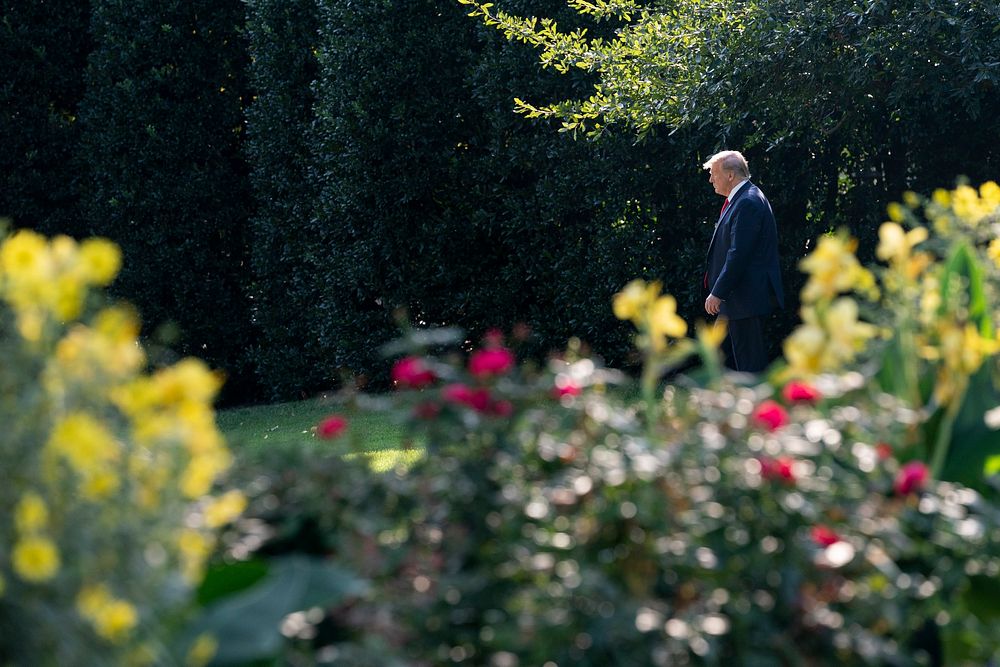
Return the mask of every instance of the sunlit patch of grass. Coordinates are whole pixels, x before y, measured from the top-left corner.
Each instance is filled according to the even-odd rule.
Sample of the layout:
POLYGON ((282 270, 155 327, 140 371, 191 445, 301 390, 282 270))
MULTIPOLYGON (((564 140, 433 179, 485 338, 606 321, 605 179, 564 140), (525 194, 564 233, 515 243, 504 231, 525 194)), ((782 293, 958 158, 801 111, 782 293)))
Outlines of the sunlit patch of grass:
POLYGON ((421 447, 412 447, 408 448, 397 448, 374 450, 358 453, 345 454, 345 458, 353 458, 359 456, 366 458, 369 466, 373 472, 382 473, 392 470, 398 470, 405 471, 425 457, 425 450, 421 447))
POLYGON ((373 471, 382 472, 401 466, 404 470, 424 456, 423 446, 404 445, 402 428, 383 413, 351 411, 327 398, 321 397, 309 400, 223 410, 218 413, 218 425, 238 458, 242 452, 250 456, 264 449, 273 451, 301 447, 314 447, 344 452, 346 456, 363 455, 370 460, 373 471), (330 441, 316 439, 314 428, 326 417, 334 413, 343 415, 348 419, 349 427, 343 437, 330 441))

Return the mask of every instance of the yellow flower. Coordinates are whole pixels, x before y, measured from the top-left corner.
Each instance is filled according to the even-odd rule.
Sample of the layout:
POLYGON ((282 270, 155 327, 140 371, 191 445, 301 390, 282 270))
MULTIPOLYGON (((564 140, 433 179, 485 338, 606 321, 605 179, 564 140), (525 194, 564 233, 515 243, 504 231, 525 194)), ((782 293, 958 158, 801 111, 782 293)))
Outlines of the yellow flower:
POLYGON ((84 474, 94 472, 105 465, 118 459, 119 453, 119 444, 106 426, 89 414, 82 412, 73 412, 57 423, 50 437, 48 445, 52 450, 62 455, 77 472, 84 474))
POLYGON ((622 291, 615 295, 613 302, 613 310, 616 317, 621 320, 631 320, 637 323, 641 320, 646 309, 656 298, 660 292, 661 286, 659 282, 652 282, 647 285, 643 280, 637 279, 628 283, 622 291))
POLYGON ((994 207, 990 207, 987 202, 981 201, 977 191, 968 185, 960 185, 952 192, 952 209, 959 219, 971 226, 978 224, 983 218, 993 212, 994 207))
POLYGON ((872 296, 877 292, 873 275, 861 266, 854 254, 858 241, 843 233, 835 235, 827 235, 820 238, 815 250, 800 262, 800 268, 810 276, 802 292, 802 300, 808 303, 824 298, 832 298, 843 291, 856 290, 872 296))
POLYGON ((131 631, 138 623, 139 617, 136 608, 126 601, 116 599, 111 601, 100 610, 93 620, 94 626, 98 635, 110 641, 118 643, 124 640, 131 631))
POLYGON ((996 340, 981 337, 975 326, 969 322, 963 327, 951 322, 944 322, 939 333, 941 356, 946 366, 954 372, 966 375, 970 375, 976 372, 982 364, 985 357, 997 353, 999 345, 996 340))
POLYGON ((193 499, 201 497, 209 492, 215 479, 231 465, 231 457, 226 450, 199 455, 192 457, 182 474, 178 485, 185 497, 193 499))
POLYGON ((1000 205, 1000 185, 993 181, 989 181, 981 184, 979 192, 984 205, 989 211, 995 211, 1000 205))
POLYGON ((38 280, 48 277, 50 270, 50 264, 47 245, 44 237, 30 230, 20 230, 5 241, 0 249, 0 267, 7 274, 16 279, 27 279, 38 280))
POLYGON ((29 534, 39 532, 47 527, 49 516, 47 507, 41 496, 33 492, 27 492, 22 497, 15 510, 15 523, 19 532, 23 534, 29 534))
POLYGON ((216 654, 218 647, 218 642, 213 636, 207 633, 203 633, 198 636, 193 643, 187 655, 186 662, 186 667, 203 667, 209 663, 216 654))
POLYGON ((676 314, 676 299, 670 295, 660 296, 652 305, 649 312, 650 334, 655 337, 666 336, 673 338, 681 338, 685 336, 687 331, 687 323, 676 314))
POLYGON ((221 496, 210 501, 204 510, 205 525, 210 528, 218 528, 232 522, 236 518, 243 512, 247 504, 247 500, 244 494, 238 490, 231 490, 221 496))
POLYGON ((118 246, 109 240, 100 238, 90 238, 81 243, 79 255, 81 267, 84 277, 89 283, 102 286, 108 285, 117 275, 121 266, 121 252, 118 246))
POLYGON ((101 584, 84 586, 77 597, 77 609, 81 616, 91 622, 97 634, 103 638, 113 642, 122 642, 138 623, 139 617, 137 610, 131 603, 114 597, 105 585, 101 584))
POLYGON ((819 373, 823 370, 823 351, 826 344, 826 337, 822 328, 814 324, 806 323, 798 327, 785 341, 783 345, 783 351, 790 368, 794 374, 807 376, 819 373))
POLYGON ((203 402, 210 402, 221 387, 222 379, 220 375, 212 372, 202 360, 195 358, 186 358, 170 367, 158 371, 152 378, 160 403, 167 406, 175 406, 186 401, 203 402))
POLYGON ((995 238, 990 243, 987 249, 987 253, 990 259, 992 259, 994 263, 997 267, 1000 267, 1000 238, 995 238))
POLYGON ((949 191, 939 188, 934 191, 932 197, 932 201, 940 207, 947 208, 951 206, 951 194, 949 191))
POLYGON ((887 207, 887 213, 890 219, 891 220, 897 223, 902 222, 905 218, 905 214, 904 210, 900 204, 892 201, 887 207))
POLYGON ((82 496, 86 499, 91 500, 100 500, 109 497, 120 489, 120 479, 116 472, 111 468, 107 467, 90 472, 84 476, 83 482, 80 487, 82 496))
POLYGON ((193 529, 185 529, 179 534, 177 543, 181 558, 182 575, 190 582, 198 581, 202 575, 204 564, 210 554, 213 547, 213 542, 203 534, 193 529))
POLYGON ((12 563, 14 571, 23 579, 30 582, 38 583, 50 580, 58 572, 60 565, 59 553, 55 545, 50 539, 36 535, 32 535, 19 540, 14 548, 12 555, 12 563))
POLYGON ((879 229, 880 242, 876 251, 878 258, 887 261, 902 262, 908 259, 914 246, 928 239, 928 230, 923 227, 918 227, 907 232, 899 225, 894 222, 885 222, 879 229))
POLYGON ((864 349, 866 342, 877 335, 877 329, 874 325, 858 320, 858 304, 852 299, 844 297, 833 302, 825 314, 825 328, 829 336, 831 350, 827 350, 841 363, 852 360, 856 352, 864 349))

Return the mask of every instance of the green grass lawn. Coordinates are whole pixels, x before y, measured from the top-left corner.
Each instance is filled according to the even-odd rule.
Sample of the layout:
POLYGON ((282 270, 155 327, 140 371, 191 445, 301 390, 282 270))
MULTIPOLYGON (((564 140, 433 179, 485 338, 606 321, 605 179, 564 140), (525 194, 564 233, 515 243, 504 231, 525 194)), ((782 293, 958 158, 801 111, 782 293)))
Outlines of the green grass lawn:
POLYGON ((243 454, 252 455, 262 449, 277 450, 295 447, 321 446, 325 448, 335 448, 346 456, 363 455, 369 458, 373 470, 382 471, 414 462, 423 455, 423 447, 406 448, 403 444, 403 430, 384 413, 362 412, 347 409, 328 398, 321 397, 302 401, 236 408, 218 411, 219 427, 236 456, 243 454), (329 442, 317 440, 313 428, 326 417, 334 413, 344 415, 349 421, 348 431, 342 438, 329 442))

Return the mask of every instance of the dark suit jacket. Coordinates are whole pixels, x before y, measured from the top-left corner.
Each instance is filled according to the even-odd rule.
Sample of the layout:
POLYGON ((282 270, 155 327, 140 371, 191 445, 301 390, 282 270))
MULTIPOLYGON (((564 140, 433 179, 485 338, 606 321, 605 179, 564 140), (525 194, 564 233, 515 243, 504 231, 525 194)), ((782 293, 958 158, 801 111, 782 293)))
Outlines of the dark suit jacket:
POLYGON ((784 298, 778 254, 776 224, 770 204, 758 187, 747 181, 736 193, 718 223, 708 251, 707 285, 711 293, 723 300, 720 315, 732 320, 768 315, 777 306, 784 307, 784 298))

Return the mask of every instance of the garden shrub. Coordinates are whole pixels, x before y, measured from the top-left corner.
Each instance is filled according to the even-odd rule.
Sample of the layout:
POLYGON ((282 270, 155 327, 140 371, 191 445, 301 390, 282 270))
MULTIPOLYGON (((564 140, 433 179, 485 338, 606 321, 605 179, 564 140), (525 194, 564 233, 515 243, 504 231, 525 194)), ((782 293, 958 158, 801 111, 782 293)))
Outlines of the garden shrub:
POLYGON ((218 530, 240 512, 246 500, 238 490, 223 491, 214 484, 232 458, 215 424, 212 404, 222 378, 194 357, 148 373, 146 354, 138 342, 139 321, 127 305, 108 303, 101 291, 118 273, 122 257, 119 248, 103 238, 77 242, 63 235, 49 239, 23 229, 0 244, 0 340, 4 361, 0 369, 0 410, 5 428, 0 454, 6 480, 0 489, 0 502, 5 509, 0 519, 0 663, 37 665, 205 664, 211 657, 215 639, 189 631, 193 588, 199 583, 218 530))
MULTIPOLYGON (((257 551, 313 549, 359 568, 374 585, 365 597, 316 615, 312 629, 299 632, 295 651, 319 650, 341 664, 365 664, 360 655, 391 654, 403 664, 574 665, 690 664, 947 665, 985 664, 1000 652, 996 582, 1000 572, 1000 507, 989 481, 997 460, 982 454, 975 464, 949 468, 964 428, 983 423, 982 405, 1000 403, 992 382, 971 385, 986 370, 995 373, 998 350, 992 291, 997 283, 995 226, 1000 223, 1000 188, 990 183, 922 197, 908 193, 880 230, 883 265, 866 268, 855 257, 847 234, 825 236, 807 259, 802 326, 785 342, 786 356, 762 378, 722 374, 718 359, 721 329, 697 325, 692 338, 671 297, 655 283, 632 282, 614 298, 614 313, 636 325, 645 371, 637 387, 574 349, 542 366, 516 362, 517 335, 490 332, 473 351, 440 352, 448 332, 411 332, 391 353, 396 394, 355 399, 397 417, 424 455, 387 474, 365 473, 324 440, 261 486, 248 511, 283 539, 264 540, 257 551), (697 352, 702 368, 663 386, 662 374, 697 352)), ((360 438, 336 415, 316 429, 318 437, 360 438)), ((994 451, 990 436, 979 434, 967 447, 994 451)))

